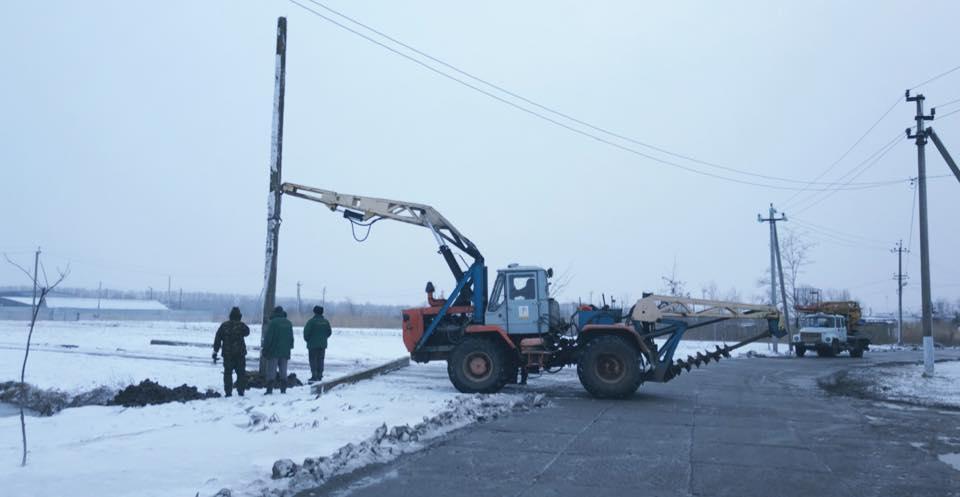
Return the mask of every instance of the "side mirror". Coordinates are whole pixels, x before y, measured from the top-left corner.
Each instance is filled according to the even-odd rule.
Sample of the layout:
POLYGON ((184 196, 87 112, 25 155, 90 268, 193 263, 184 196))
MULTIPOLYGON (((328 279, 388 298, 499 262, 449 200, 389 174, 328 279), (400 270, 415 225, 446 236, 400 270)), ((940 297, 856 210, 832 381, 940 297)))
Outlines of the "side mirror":
POLYGON ((548 278, 552 278, 554 275, 554 273, 553 268, 548 268, 546 272, 548 278))

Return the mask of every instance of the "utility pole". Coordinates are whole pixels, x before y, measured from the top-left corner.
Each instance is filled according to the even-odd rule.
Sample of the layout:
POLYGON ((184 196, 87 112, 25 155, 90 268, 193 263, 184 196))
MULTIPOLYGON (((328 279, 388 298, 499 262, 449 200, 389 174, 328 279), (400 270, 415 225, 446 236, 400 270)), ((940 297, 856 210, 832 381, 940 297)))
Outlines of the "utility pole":
POLYGON ((900 240, 895 248, 890 251, 898 254, 898 272, 894 277, 896 278, 898 285, 897 291, 898 299, 898 315, 897 338, 898 345, 903 345, 902 335, 903 325, 903 289, 906 285, 905 279, 907 278, 907 275, 903 274, 902 258, 904 253, 908 253, 910 251, 903 247, 902 239, 900 240))
POLYGON ((302 310, 301 291, 302 283, 299 281, 297 281, 297 293, 298 317, 302 317, 302 310))
MULTIPOLYGON (((285 85, 286 43, 286 17, 278 17, 275 62, 275 86, 274 90, 270 176, 266 246, 266 256, 262 324, 265 332, 271 312, 275 305, 279 232, 281 220, 281 178, 284 104, 285 85)), ((265 373, 265 361, 260 360, 260 373, 265 373)))
POLYGON ((181 310, 182 310, 182 299, 183 295, 182 286, 179 290, 178 309, 181 310))
MULTIPOLYGON (((784 312, 784 321, 785 329, 787 333, 786 338, 788 348, 788 352, 792 352, 793 346, 791 339, 790 326, 790 316, 788 306, 788 302, 785 289, 785 281, 783 275, 780 249, 779 244, 778 232, 776 228, 776 223, 772 222, 771 224, 774 228, 774 239, 776 254, 776 260, 778 276, 780 284, 780 289, 784 312)), ((786 222, 786 217, 784 214, 782 220, 786 222)))
POLYGON ((98 284, 98 297, 97 306, 98 316, 101 309, 102 287, 102 282, 101 280, 98 284))
MULTIPOLYGON (((758 213, 757 218, 758 222, 766 222, 770 223, 770 233, 769 237, 770 255, 770 295, 771 305, 777 307, 777 299, 776 282, 777 278, 776 261, 777 254, 776 249, 777 244, 775 223, 779 221, 786 221, 786 217, 784 214, 779 218, 776 217, 777 211, 771 202, 768 213, 770 217, 764 218, 758 213)), ((774 353, 778 353, 778 346, 779 338, 773 336, 773 349, 774 353)), ((784 302, 784 307, 786 310, 786 302, 784 302)))
POLYGON ((927 134, 924 129, 924 121, 933 120, 933 115, 924 115, 923 104, 925 98, 921 93, 912 98, 908 89, 905 94, 907 102, 916 102, 916 132, 912 134, 909 128, 905 131, 908 137, 915 139, 918 153, 918 182, 921 280, 922 318, 923 342, 924 376, 932 376, 934 372, 934 354, 932 330, 932 317, 931 294, 928 227, 925 152, 925 147, 927 140, 927 134))
POLYGON ((37 302, 38 276, 39 257, 41 252, 40 247, 37 247, 35 254, 35 262, 33 276, 33 285, 32 308, 36 310, 37 302))
POLYGON ((166 297, 166 301, 167 305, 170 305, 172 300, 171 285, 171 277, 172 276, 168 275, 168 285, 166 297))
POLYGON ((325 306, 325 299, 326 291, 326 287, 324 286, 322 290, 322 297, 321 306, 325 306))

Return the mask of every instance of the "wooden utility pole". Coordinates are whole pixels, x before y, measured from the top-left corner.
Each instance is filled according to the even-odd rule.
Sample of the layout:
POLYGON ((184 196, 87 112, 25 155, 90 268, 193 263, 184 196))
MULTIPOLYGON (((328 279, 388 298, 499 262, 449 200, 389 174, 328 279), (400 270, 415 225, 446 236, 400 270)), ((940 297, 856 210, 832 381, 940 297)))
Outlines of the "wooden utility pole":
MULTIPOLYGON (((279 232, 281 220, 281 180, 284 100, 285 88, 286 38, 286 17, 278 17, 277 29, 275 67, 275 81, 273 109, 272 134, 267 226, 264 292, 262 322, 262 336, 266 329, 270 315, 275 305, 279 232)), ((265 373, 265 361, 260 360, 260 373, 265 373)))

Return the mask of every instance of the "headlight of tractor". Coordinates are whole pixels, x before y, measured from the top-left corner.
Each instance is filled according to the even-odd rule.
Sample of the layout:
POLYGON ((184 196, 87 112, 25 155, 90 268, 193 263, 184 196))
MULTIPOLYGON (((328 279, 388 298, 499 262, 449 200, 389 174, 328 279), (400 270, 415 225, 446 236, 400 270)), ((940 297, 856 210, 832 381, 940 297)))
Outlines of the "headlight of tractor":
POLYGON ((826 336, 828 337, 824 337, 823 341, 827 343, 831 342, 832 341, 832 337, 826 336))
POLYGON ((799 335, 794 335, 793 337, 793 341, 795 342, 799 342, 801 339, 799 335))

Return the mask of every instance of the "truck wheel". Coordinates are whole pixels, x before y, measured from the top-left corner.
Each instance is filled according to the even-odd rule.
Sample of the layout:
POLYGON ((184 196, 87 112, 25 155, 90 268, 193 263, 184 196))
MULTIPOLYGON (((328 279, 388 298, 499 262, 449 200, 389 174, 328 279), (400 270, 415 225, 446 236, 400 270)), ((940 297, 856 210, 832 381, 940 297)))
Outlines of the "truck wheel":
POLYGON ((622 398, 631 395, 638 389, 641 382, 640 359, 637 350, 621 337, 615 336, 600 336, 587 342, 580 356, 577 367, 578 376, 583 387, 592 395, 599 398, 622 398))
POLYGON ((453 349, 448 360, 448 377, 457 390, 463 393, 496 393, 507 383, 509 370, 507 354, 502 345, 491 340, 477 337, 471 337, 465 339, 453 349))
POLYGON ((806 354, 806 348, 803 344, 799 344, 795 346, 795 353, 797 357, 802 357, 806 354))

